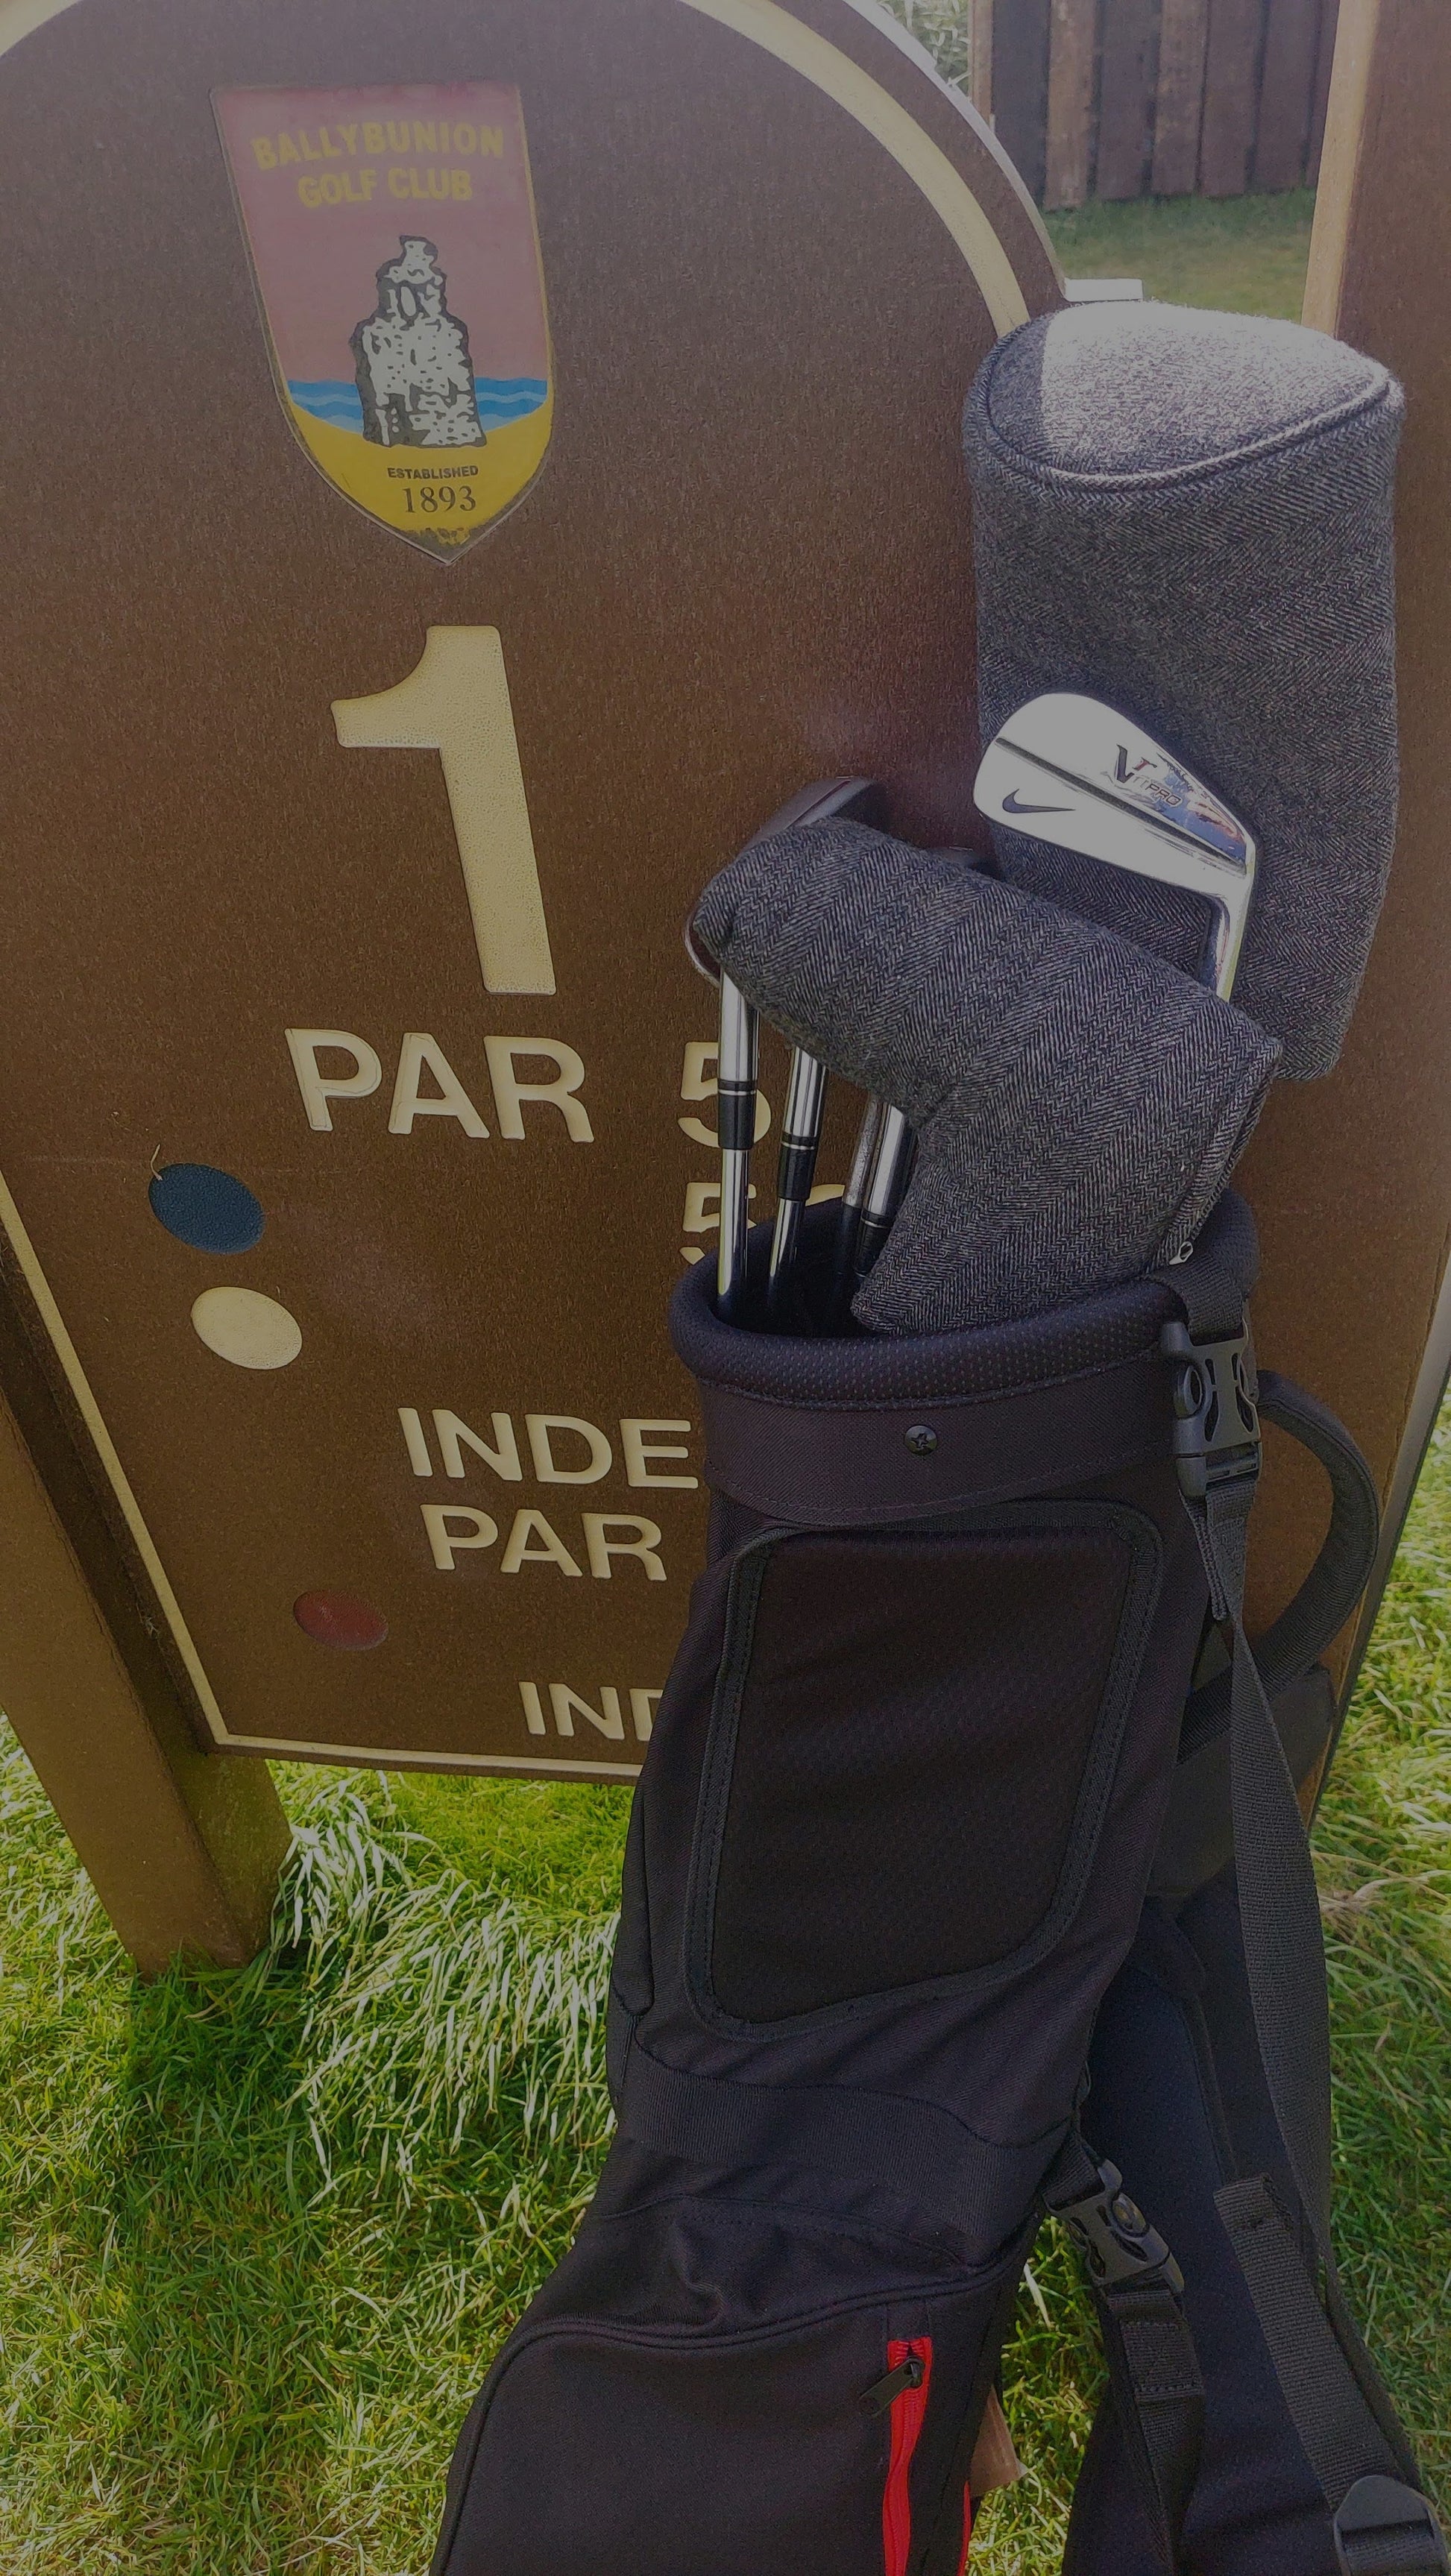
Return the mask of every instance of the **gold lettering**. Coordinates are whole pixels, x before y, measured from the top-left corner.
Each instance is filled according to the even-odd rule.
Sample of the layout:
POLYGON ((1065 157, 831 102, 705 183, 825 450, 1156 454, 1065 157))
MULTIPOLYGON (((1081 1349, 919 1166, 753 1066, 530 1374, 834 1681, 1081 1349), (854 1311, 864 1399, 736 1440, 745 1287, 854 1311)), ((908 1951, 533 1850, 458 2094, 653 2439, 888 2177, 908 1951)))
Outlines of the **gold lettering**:
POLYGON ((432 153, 438 149, 435 122, 414 121, 412 125, 412 149, 432 153))
POLYGON ((585 1513, 582 1518, 591 1573, 597 1579, 612 1580, 612 1556, 635 1557, 643 1564, 647 1580, 660 1583, 668 1579, 663 1562, 657 1552, 662 1536, 659 1526, 649 1520, 632 1516, 585 1513), (631 1532, 634 1536, 615 1538, 607 1535, 610 1531, 631 1532))
POLYGON ((304 175, 297 181, 297 190, 300 201, 305 207, 316 208, 321 204, 321 181, 315 177, 304 175))
POLYGON ((582 1577, 582 1571, 543 1513, 535 1509, 525 1509, 516 1513, 500 1564, 501 1574, 516 1575, 525 1564, 552 1562, 567 1577, 582 1577), (537 1547, 527 1544, 532 1537, 541 1541, 537 1547))
POLYGON ((284 132, 278 138, 278 158, 281 163, 298 163, 302 157, 288 135, 284 132))
POLYGON ((408 194, 408 172, 396 166, 391 168, 388 173, 388 191, 396 198, 406 198, 408 194))
POLYGON ((358 126, 356 124, 349 126, 340 126, 338 130, 342 137, 349 155, 355 157, 358 131, 358 126))
POLYGON ((474 126, 468 122, 459 122, 452 127, 453 137, 452 150, 462 154, 469 154, 474 151, 476 139, 474 126))
POLYGON ((362 129, 364 149, 367 153, 380 156, 389 148, 384 133, 382 123, 369 121, 363 124, 362 129))
POLYGON ((277 155, 270 140, 264 137, 253 137, 252 147, 259 168, 265 170, 275 169, 277 165, 277 155))
POLYGON ((548 1688, 557 1731, 561 1736, 574 1737, 573 1717, 576 1712, 606 1737, 615 1740, 623 1740, 624 1728, 618 1689, 610 1686, 600 1687, 600 1707, 598 1711, 582 1696, 563 1683, 551 1683, 548 1688))
POLYGON ((471 1507, 429 1504, 420 1507, 435 1567, 441 1571, 456 1571, 456 1553, 487 1549, 497 1541, 497 1526, 489 1515, 471 1507))
POLYGON ((451 198, 456 202, 471 201, 472 193, 471 175, 467 170, 455 169, 449 174, 451 198))
POLYGON ((324 156, 330 158, 342 157, 330 140, 327 129, 324 127, 319 130, 319 138, 322 150, 324 156))
POLYGON ((502 158, 504 153, 504 137, 502 127, 480 127, 479 148, 481 155, 502 158))
POLYGON ((307 160, 317 160, 323 156, 311 147, 305 129, 300 129, 299 138, 302 157, 307 160))
POLYGON ((387 124, 387 148, 399 153, 410 148, 410 135, 408 123, 389 120, 387 124))

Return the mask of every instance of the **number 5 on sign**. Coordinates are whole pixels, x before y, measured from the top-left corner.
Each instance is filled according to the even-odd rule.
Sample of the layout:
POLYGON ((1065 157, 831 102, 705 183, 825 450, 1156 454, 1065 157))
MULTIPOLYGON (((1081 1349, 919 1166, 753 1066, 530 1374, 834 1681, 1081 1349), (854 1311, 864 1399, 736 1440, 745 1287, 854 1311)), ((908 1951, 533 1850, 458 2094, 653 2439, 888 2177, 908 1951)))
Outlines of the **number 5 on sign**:
POLYGON ((553 994, 556 985, 499 632, 489 627, 430 627, 422 660, 404 681, 375 695, 332 703, 338 738, 343 747, 414 748, 439 751, 485 987, 490 992, 553 994))

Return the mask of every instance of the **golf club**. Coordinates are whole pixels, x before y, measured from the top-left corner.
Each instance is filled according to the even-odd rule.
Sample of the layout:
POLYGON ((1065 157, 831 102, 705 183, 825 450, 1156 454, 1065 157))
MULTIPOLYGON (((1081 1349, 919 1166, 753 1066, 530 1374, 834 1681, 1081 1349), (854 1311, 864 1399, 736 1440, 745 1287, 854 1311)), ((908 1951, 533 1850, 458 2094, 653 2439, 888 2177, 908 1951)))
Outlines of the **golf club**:
POLYGON ((770 1252, 767 1291, 767 1319, 778 1328, 789 1320, 789 1294, 795 1266, 802 1213, 809 1200, 816 1165, 827 1076, 822 1060, 797 1047, 792 1053, 778 1159, 777 1204, 770 1252))
POLYGON ((723 1320, 737 1320, 745 1283, 750 1159, 756 1116, 759 1016, 734 982, 722 973, 719 978, 720 1015, 717 1084, 718 1131, 721 1150, 720 1224, 717 1264, 717 1310, 723 1320))
POLYGON ((973 790, 978 809, 993 822, 1203 898, 1213 907, 1212 972, 1206 979, 1222 999, 1232 991, 1254 889, 1257 850, 1252 836, 1228 807, 1139 726, 1091 696, 1051 691, 1027 702, 1003 725, 983 756, 973 790))
POLYGON ((907 1185, 916 1148, 915 1134, 901 1111, 882 1104, 869 1175, 856 1227, 853 1265, 857 1287, 869 1275, 890 1231, 907 1185))
POLYGON ((885 1106, 877 1097, 868 1095, 859 1127, 849 1175, 839 1208, 833 1255, 833 1267, 825 1323, 827 1332, 839 1331, 856 1284, 856 1252, 858 1227, 872 1172, 885 1106))
MULTIPOLYGON (((720 1037, 717 1080, 722 1168, 716 1309, 727 1321, 737 1318, 744 1289, 749 1215, 749 1158, 754 1140, 758 1059, 758 1015, 705 951, 687 923, 684 943, 693 966, 720 989, 720 1037)), ((785 1320, 802 1216, 813 1182, 826 1086, 826 1066, 802 1048, 793 1048, 777 1173, 778 1202, 770 1256, 767 1298, 768 1315, 775 1324, 785 1320)), ((774 813, 745 846, 750 847, 792 827, 843 816, 878 821, 885 799, 879 783, 855 776, 807 786, 774 813)))

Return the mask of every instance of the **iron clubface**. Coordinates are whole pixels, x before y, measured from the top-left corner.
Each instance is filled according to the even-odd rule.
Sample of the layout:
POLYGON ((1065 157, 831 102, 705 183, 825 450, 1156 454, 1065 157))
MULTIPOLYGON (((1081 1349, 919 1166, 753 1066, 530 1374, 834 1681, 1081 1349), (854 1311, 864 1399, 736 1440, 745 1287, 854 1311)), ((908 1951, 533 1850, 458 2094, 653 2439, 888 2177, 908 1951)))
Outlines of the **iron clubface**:
POLYGON ((1141 727, 1098 700, 1077 692, 1048 692, 1027 702, 1003 725, 983 756, 973 790, 978 810, 993 822, 1203 898, 1213 907, 1211 983, 1222 999, 1232 991, 1254 892, 1257 846, 1247 829, 1226 805, 1141 727))

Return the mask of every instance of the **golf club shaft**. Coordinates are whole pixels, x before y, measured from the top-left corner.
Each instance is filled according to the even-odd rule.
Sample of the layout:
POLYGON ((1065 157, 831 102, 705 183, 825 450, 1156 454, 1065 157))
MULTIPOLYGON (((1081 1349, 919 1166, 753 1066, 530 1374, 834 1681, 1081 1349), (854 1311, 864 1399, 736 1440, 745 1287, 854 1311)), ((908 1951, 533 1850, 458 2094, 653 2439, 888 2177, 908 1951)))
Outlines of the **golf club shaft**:
POLYGON ((839 1206, 825 1321, 826 1331, 839 1330, 854 1291, 857 1230, 873 1164, 884 1108, 880 1100, 868 1095, 860 1123, 848 1179, 839 1206))
POLYGON ((826 1086, 826 1066, 799 1046, 792 1053, 778 1162, 776 1215, 770 1254, 767 1306, 771 1320, 779 1323, 785 1315, 797 1253, 802 1213, 809 1200, 815 1172, 826 1086))
POLYGON ((749 1166, 755 1128, 758 1051, 758 1014, 736 984, 723 973, 719 980, 718 1130, 721 1149, 720 1223, 717 1268, 717 1310, 723 1320, 736 1320, 744 1293, 749 1200, 749 1166))
POLYGON ((902 1112, 884 1106, 869 1179, 856 1231, 855 1272, 858 1283, 867 1277, 881 1252, 905 1191, 915 1150, 915 1135, 902 1112))

